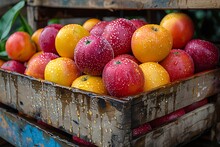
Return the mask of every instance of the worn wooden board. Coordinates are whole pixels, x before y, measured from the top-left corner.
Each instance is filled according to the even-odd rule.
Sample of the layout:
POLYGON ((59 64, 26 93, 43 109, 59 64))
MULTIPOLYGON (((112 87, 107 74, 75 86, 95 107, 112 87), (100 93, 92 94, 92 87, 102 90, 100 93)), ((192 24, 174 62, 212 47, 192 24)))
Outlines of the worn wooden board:
POLYGON ((157 147, 161 146, 166 147, 172 147, 180 144, 184 142, 188 142, 193 138, 198 135, 199 135, 204 131, 212 126, 216 120, 215 119, 215 105, 213 104, 208 104, 191 112, 186 114, 175 121, 156 129, 151 132, 147 133, 147 134, 132 141, 132 146, 137 147, 135 146, 142 147, 157 147))
POLYGON ((7 0, 1 0, 0 9, 4 7, 12 6, 13 5, 17 3, 18 2, 20 1, 18 0, 9 0, 11 1, 7 0))
POLYGON ((46 146, 61 147, 68 147, 73 146, 77 147, 79 145, 76 145, 70 142, 65 138, 61 138, 59 133, 53 134, 53 133, 38 126, 29 120, 26 119, 19 116, 15 113, 4 108, 0 106, 0 137, 4 139, 8 142, 15 146, 19 147, 30 146, 43 146, 48 147, 46 146), (60 136, 57 135, 59 134, 60 136))
POLYGON ((10 106, 27 115, 43 121, 53 126, 73 135, 76 135, 99 146, 120 146, 129 145, 131 140, 131 132, 132 128, 183 107, 210 95, 214 95, 220 91, 219 82, 220 69, 215 69, 217 70, 208 71, 194 76, 186 80, 166 85, 148 93, 144 93, 134 96, 126 97, 121 100, 108 96, 97 95, 93 93, 82 91, 81 90, 57 85, 50 82, 43 81, 23 75, 2 70, 0 70, 0 102, 10 106))
POLYGON ((56 7, 77 8, 82 8, 103 9, 138 9, 136 10, 145 9, 184 9, 195 8, 200 9, 215 8, 215 9, 220 7, 220 1, 218 0, 67 0, 46 0, 42 1, 38 0, 28 0, 28 4, 34 6, 39 6, 56 7))

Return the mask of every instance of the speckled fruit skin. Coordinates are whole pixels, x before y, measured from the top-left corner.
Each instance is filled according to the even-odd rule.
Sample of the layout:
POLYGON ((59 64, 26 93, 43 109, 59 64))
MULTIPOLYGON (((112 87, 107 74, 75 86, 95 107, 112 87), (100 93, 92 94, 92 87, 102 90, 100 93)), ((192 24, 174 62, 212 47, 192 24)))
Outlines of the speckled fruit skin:
POLYGON ((196 73, 204 71, 209 70, 216 68, 219 60, 219 49, 212 43, 208 41, 199 39, 194 39, 189 42, 188 41, 187 45, 186 45, 184 50, 191 56, 194 62, 195 67, 195 71, 196 73))
POLYGON ((137 29, 147 24, 147 22, 141 19, 131 19, 130 21, 135 25, 136 29, 137 29))
POLYGON ((80 70, 82 72, 86 74, 93 75, 101 75, 105 65, 112 59, 114 58, 114 52, 111 46, 108 41, 105 38, 98 36, 91 35, 83 38, 78 42, 74 51, 74 60, 77 66, 80 70))
POLYGON ((20 62, 15 60, 10 60, 5 62, 4 62, 1 67, 2 69, 10 71, 15 72, 22 74, 24 74, 24 72, 26 68, 23 63, 20 62))
POLYGON ((103 79, 104 84, 109 94, 112 96, 119 97, 117 98, 128 96, 137 94, 141 92, 143 92, 144 80, 144 76, 142 71, 138 65, 138 64, 128 58, 120 57, 112 59, 110 62, 109 61, 106 65, 103 71, 102 77, 103 79))
POLYGON ((133 55, 129 54, 122 54, 117 56, 118 57, 124 57, 130 59, 138 64, 141 64, 133 55))
POLYGON ((25 71, 25 74, 39 79, 44 79, 44 72, 45 68, 49 61, 50 61, 59 57, 59 56, 53 53, 45 52, 43 52, 37 55, 32 57, 29 61, 27 67, 25 71))
POLYGON ((193 75, 194 73, 194 64, 193 60, 189 54, 183 50, 179 49, 172 49, 166 58, 161 62, 160 63, 167 71, 169 73, 170 79, 171 82, 185 78, 193 75))
POLYGON ((90 34, 93 35, 101 36, 107 24, 109 24, 109 21, 101 21, 94 26, 93 27, 90 31, 90 34))
POLYGON ((131 39, 132 35, 136 29, 136 28, 130 20, 122 18, 117 18, 119 19, 112 20, 105 28, 103 32, 102 36, 107 39, 107 40, 111 45, 114 51, 114 55, 116 56, 121 54, 130 53, 131 53, 131 39))
POLYGON ((47 26, 46 26, 41 33, 39 37, 39 42, 40 48, 43 49, 41 50, 45 52, 49 52, 53 53, 58 54, 56 50, 55 43, 55 39, 57 34, 62 27, 62 25, 58 24, 52 24, 47 26))

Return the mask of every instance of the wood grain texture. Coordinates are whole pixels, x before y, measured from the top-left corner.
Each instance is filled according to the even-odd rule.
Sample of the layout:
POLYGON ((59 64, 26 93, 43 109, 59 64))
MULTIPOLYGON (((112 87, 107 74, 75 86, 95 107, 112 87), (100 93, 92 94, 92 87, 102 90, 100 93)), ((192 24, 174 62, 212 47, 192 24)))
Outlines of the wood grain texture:
POLYGON ((35 6, 59 7, 74 8, 82 8, 103 9, 138 9, 136 10, 145 9, 192 9, 196 8, 197 9, 216 9, 220 8, 220 1, 218 0, 162 0, 113 0, 28 0, 28 5, 35 6))
POLYGON ((180 118, 173 122, 163 126, 150 132, 144 136, 140 137, 137 139, 132 141, 132 146, 144 147, 157 147, 161 146, 168 147, 172 147, 188 141, 188 142, 194 137, 198 135, 202 132, 211 127, 215 121, 215 116, 214 118, 215 112, 215 105, 213 104, 208 104, 191 112, 186 114, 180 118))

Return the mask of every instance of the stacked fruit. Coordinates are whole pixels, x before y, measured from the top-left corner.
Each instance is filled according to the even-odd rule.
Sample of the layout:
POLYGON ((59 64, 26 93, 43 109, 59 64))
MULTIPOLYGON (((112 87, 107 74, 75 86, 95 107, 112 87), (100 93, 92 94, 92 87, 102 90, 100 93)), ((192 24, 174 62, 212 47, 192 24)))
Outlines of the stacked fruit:
POLYGON ((6 43, 6 52, 11 60, 4 63, 0 68, 17 72, 40 79, 50 81, 60 85, 72 87, 101 94, 107 94, 119 98, 134 95, 143 92, 151 90, 159 86, 191 76, 195 73, 216 68, 219 57, 219 52, 217 47, 210 42, 199 39, 193 39, 194 31, 194 26, 190 17, 182 13, 170 13, 163 18, 159 24, 151 24, 139 19, 132 19, 118 18, 111 21, 102 21, 98 19, 88 19, 82 26, 78 24, 69 24, 65 25, 57 24, 53 24, 37 30, 32 36, 24 32, 16 32, 9 37, 6 43))

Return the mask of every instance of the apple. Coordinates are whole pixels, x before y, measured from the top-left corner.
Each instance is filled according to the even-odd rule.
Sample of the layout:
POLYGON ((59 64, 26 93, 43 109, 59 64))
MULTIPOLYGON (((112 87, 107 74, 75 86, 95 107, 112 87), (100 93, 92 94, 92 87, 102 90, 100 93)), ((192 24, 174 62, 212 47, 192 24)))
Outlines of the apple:
POLYGON ((105 66, 102 74, 103 82, 108 92, 111 96, 114 96, 119 98, 121 97, 133 95, 143 92, 144 82, 144 76, 142 71, 138 65, 138 64, 131 60, 127 58, 121 57, 117 57, 108 62, 105 66))
POLYGON ((111 46, 108 41, 104 38, 100 36, 91 35, 83 38, 78 42, 74 50, 74 60, 76 64, 80 71, 86 74, 93 75, 101 75, 105 65, 112 59, 114 58, 114 52, 111 46))
POLYGON ((41 33, 39 37, 39 42, 40 48, 43 49, 41 50, 45 52, 49 52, 53 53, 58 54, 55 47, 55 39, 57 35, 57 34, 62 27, 62 25, 60 24, 52 24, 47 26, 46 26, 41 33))
POLYGON ((149 123, 146 123, 138 127, 133 129, 132 132, 132 137, 135 138, 145 134, 152 130, 152 129, 149 123))
POLYGON ((141 28, 139 27, 143 27, 142 26, 147 24, 147 22, 141 19, 131 19, 130 21, 135 25, 136 29, 141 28))
POLYGON ((166 58, 159 63, 167 70, 168 74, 169 72, 170 80, 171 82, 185 78, 193 75, 194 73, 194 64, 193 60, 189 54, 183 50, 179 49, 172 49, 166 58))
POLYGON ((149 122, 152 128, 156 128, 161 126, 165 124, 175 120, 180 117, 184 115, 185 113, 184 109, 182 108, 183 109, 179 109, 173 112, 161 117, 155 119, 149 122))
POLYGON ((197 102, 195 102, 192 104, 185 107, 184 108, 185 112, 187 113, 192 111, 202 106, 203 106, 208 103, 208 98, 205 98, 197 102))
POLYGON ((131 39, 133 34, 136 29, 135 25, 129 20, 124 18, 118 18, 109 22, 109 24, 107 24, 103 32, 102 36, 107 39, 107 40, 111 45, 114 51, 114 55, 117 56, 121 54, 131 53, 131 39))
POLYGON ((8 70, 9 71, 16 72, 22 74, 24 74, 24 72, 26 68, 23 63, 15 60, 10 60, 5 62, 4 62, 1 67, 1 69, 8 70))
POLYGON ((110 21, 101 21, 99 22, 94 26, 93 27, 90 31, 90 34, 93 35, 101 36, 106 26, 109 22, 110 21))
POLYGON ((194 34, 194 24, 191 18, 186 14, 179 12, 173 12, 168 14, 163 17, 160 23, 160 25, 170 31, 172 35, 173 39, 173 47, 171 48, 184 48, 184 47, 187 43, 187 42, 191 40, 194 34))
POLYGON ((212 43, 208 41, 200 39, 194 39, 190 41, 189 41, 185 47, 184 49, 192 58, 194 62, 195 67, 195 71, 196 73, 204 71, 209 70, 216 68, 217 65, 219 60, 219 49, 212 43))
POLYGON ((40 79, 44 79, 44 74, 45 68, 49 61, 50 61, 59 57, 58 55, 53 53, 47 52, 43 52, 38 54, 37 55, 32 57, 29 61, 27 65, 27 67, 24 74, 40 79))
POLYGON ((120 57, 124 57, 132 60, 138 64, 140 64, 140 62, 136 59, 134 55, 128 54, 123 54, 119 55, 115 58, 120 57))

